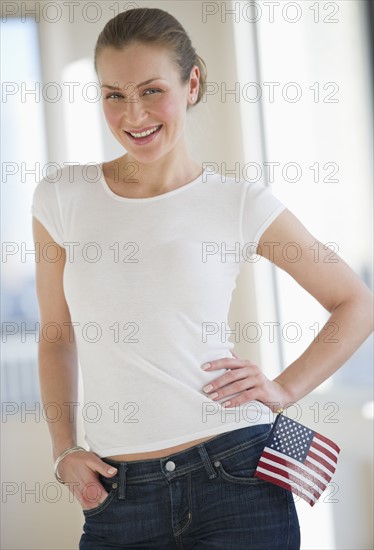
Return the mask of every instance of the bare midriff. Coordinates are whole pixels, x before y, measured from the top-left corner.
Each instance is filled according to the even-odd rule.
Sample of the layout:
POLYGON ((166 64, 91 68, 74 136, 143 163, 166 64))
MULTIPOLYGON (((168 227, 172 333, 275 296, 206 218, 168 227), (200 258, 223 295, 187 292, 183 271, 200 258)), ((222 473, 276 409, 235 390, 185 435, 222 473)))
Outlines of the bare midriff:
POLYGON ((159 458, 182 451, 200 443, 218 436, 216 435, 198 439, 190 441, 180 445, 148 452, 128 454, 113 455, 105 457, 106 458, 117 461, 145 460, 150 459, 159 458))

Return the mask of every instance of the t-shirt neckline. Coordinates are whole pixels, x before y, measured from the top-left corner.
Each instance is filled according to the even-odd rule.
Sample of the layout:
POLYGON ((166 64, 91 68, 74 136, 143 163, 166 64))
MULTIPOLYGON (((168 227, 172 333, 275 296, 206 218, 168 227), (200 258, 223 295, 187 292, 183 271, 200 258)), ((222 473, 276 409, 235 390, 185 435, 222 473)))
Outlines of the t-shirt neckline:
POLYGON ((99 164, 101 171, 100 175, 100 179, 102 186, 108 195, 117 200, 121 202, 125 202, 142 203, 156 201, 161 200, 180 193, 185 190, 189 189, 197 184, 202 181, 204 173, 207 172, 205 168, 198 177, 191 181, 177 188, 155 196, 154 197, 136 198, 123 197, 118 195, 112 191, 107 182, 104 175, 103 166, 103 162, 99 164))

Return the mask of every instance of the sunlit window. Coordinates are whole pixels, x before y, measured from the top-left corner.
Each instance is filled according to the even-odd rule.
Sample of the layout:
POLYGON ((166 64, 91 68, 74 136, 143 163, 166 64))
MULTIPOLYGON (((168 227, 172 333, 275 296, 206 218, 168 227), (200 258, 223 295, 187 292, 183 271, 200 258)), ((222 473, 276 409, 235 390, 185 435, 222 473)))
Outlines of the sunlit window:
POLYGON ((35 261, 30 210, 31 199, 34 187, 40 179, 47 156, 44 121, 43 103, 40 99, 41 74, 38 29, 36 22, 31 19, 8 18, 6 23, 1 22, 2 60, 2 137, 1 141, 2 165, 1 217, 3 249, 2 264, 2 342, 1 375, 2 401, 14 403, 15 410, 19 403, 34 403, 39 400, 39 389, 37 374, 38 307, 36 298, 34 277, 35 261))
POLYGON ((66 92, 69 87, 70 92, 63 95, 63 103, 66 137, 67 157, 65 162, 72 162, 82 164, 94 162, 100 162, 103 157, 103 141, 100 120, 101 101, 100 97, 101 93, 93 67, 92 58, 87 58, 68 64, 63 71, 62 78, 66 92))
MULTIPOLYGON (((284 17, 278 3, 277 15, 271 22, 263 3, 256 3, 263 9, 255 27, 242 20, 234 25, 238 59, 238 75, 243 88, 246 82, 258 83, 262 93, 260 101, 241 101, 245 161, 257 162, 262 170, 261 183, 268 185, 315 237, 315 262, 319 261, 320 241, 331 248, 331 262, 335 252, 346 261, 368 286, 372 288, 372 233, 373 176, 372 98, 368 32, 364 2, 290 3, 289 17, 284 17), (303 14, 294 25, 289 21, 297 16, 297 9, 303 14)), ((302 549, 349 548, 365 547, 368 526, 362 513, 365 504, 353 511, 357 530, 346 527, 347 502, 370 502, 369 489, 358 490, 365 461, 371 460, 371 454, 358 450, 354 457, 350 452, 349 432, 361 430, 357 440, 366 438, 366 425, 372 417, 373 358, 372 354, 373 340, 371 336, 335 375, 310 394, 301 422, 309 423, 305 418, 320 419, 311 427, 325 434, 333 426, 344 449, 336 477, 338 494, 329 493, 311 512, 298 502, 297 506, 303 530, 302 549), (344 411, 336 415, 331 425, 323 417, 340 409, 344 411), (347 416, 344 430, 341 425, 344 412, 347 416), (328 411, 322 407, 330 402, 328 411), (357 533, 363 538, 358 542, 357 533), (318 415, 318 406, 323 413, 318 415)), ((262 363, 267 376, 274 376, 300 356, 327 321, 329 313, 286 273, 261 259, 255 267, 256 292, 259 323, 262 327, 261 350, 262 363), (273 332, 266 328, 271 325, 275 328, 273 332)), ((284 253, 291 261, 297 257, 297 247, 291 245, 284 253)), ((327 335, 331 340, 339 338, 338 330, 327 335)), ((250 89, 250 98, 255 97, 255 86, 250 89)))
MULTIPOLYGON (((331 249, 329 261, 335 262, 334 252, 338 253, 356 272, 370 288, 372 281, 373 250, 372 227, 372 117, 368 116, 372 108, 369 59, 367 53, 367 36, 363 31, 365 21, 362 3, 345 2, 337 4, 336 11, 306 14, 293 26, 284 18, 277 18, 276 24, 270 26, 263 17, 259 22, 258 33, 262 82, 274 83, 274 101, 270 101, 267 93, 263 103, 267 161, 275 162, 270 184, 274 191, 304 224, 315 237, 331 249), (269 34, 278 47, 269 49, 267 45, 269 34)), ((298 357, 326 322, 328 315, 318 303, 281 270, 276 270, 280 307, 283 351, 285 367, 298 357)), ((373 342, 371 337, 325 385, 373 386, 373 377, 371 351, 373 342)), ((326 336, 330 341, 339 338, 338 327, 332 327, 326 336)), ((291 261, 297 257, 297 247, 291 247, 283 253, 289 256, 291 261)), ((316 262, 320 261, 320 245, 316 243, 313 251, 316 262)))

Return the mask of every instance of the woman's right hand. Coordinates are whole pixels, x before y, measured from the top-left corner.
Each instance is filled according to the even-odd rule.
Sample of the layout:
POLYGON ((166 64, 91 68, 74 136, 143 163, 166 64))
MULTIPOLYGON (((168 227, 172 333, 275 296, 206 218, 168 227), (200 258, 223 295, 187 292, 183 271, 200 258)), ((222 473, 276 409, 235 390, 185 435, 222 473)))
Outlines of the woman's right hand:
POLYGON ((98 474, 108 477, 114 476, 117 472, 117 469, 104 462, 99 456, 92 452, 83 450, 71 453, 62 459, 58 466, 58 472, 59 476, 66 484, 69 488, 70 492, 77 498, 81 505, 82 509, 88 510, 96 507, 104 501, 108 495, 108 493, 98 479, 98 474))

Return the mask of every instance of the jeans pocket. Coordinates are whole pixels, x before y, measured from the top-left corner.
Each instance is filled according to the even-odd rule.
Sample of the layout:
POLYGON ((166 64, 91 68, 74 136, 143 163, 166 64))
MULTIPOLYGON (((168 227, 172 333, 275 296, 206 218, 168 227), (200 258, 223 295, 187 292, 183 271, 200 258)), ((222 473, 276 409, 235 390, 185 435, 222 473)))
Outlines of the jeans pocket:
POLYGON ((98 479, 99 481, 108 493, 107 497, 99 505, 92 508, 84 509, 82 507, 82 511, 85 517, 89 517, 100 513, 104 511, 113 501, 116 495, 118 489, 119 483, 119 478, 115 476, 111 478, 107 478, 99 473, 98 479))
POLYGON ((220 458, 214 462, 216 468, 221 479, 229 482, 238 484, 259 485, 267 484, 266 481, 254 476, 257 465, 271 430, 271 426, 267 425, 265 433, 255 437, 251 443, 236 451, 231 454, 229 453, 225 456, 224 452, 220 458))

